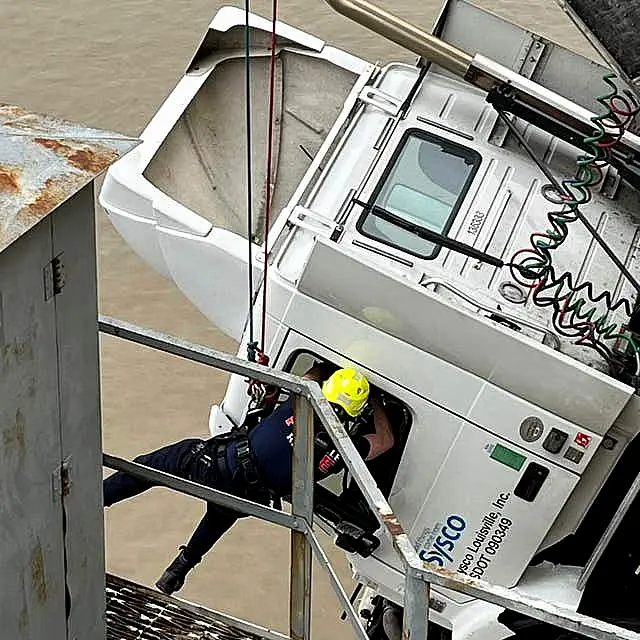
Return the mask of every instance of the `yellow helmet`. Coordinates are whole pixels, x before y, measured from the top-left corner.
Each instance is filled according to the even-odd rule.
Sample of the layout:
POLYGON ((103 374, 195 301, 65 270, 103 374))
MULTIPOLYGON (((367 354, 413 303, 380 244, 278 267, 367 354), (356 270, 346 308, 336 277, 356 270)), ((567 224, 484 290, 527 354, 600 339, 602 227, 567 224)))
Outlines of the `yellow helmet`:
POLYGON ((342 407, 347 414, 352 417, 358 416, 362 411, 369 397, 369 384, 366 377, 353 368, 342 368, 333 373, 324 383, 322 387, 322 392, 328 401, 342 407))

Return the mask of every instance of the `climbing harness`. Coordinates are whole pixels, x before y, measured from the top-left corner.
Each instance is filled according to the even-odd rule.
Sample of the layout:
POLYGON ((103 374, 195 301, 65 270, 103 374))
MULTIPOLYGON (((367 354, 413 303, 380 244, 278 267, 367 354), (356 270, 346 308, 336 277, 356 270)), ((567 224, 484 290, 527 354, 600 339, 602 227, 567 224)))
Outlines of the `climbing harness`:
POLYGON ((225 479, 230 484, 223 489, 245 498, 263 504, 271 504, 277 509, 281 503, 270 489, 262 482, 257 468, 251 455, 248 437, 248 429, 243 426, 232 429, 230 432, 213 437, 199 447, 194 453, 198 460, 210 468, 218 479, 225 479), (228 459, 228 447, 235 444, 233 470, 229 468, 228 459))

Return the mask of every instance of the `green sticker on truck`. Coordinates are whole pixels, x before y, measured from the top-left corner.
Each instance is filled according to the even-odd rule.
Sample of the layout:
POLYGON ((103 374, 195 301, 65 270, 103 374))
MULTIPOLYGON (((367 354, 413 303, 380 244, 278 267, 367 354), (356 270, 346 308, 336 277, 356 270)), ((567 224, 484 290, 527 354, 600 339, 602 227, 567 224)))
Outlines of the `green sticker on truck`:
POLYGON ((496 444, 491 453, 490 458, 499 462, 515 470, 520 470, 525 462, 526 457, 500 444, 496 444))

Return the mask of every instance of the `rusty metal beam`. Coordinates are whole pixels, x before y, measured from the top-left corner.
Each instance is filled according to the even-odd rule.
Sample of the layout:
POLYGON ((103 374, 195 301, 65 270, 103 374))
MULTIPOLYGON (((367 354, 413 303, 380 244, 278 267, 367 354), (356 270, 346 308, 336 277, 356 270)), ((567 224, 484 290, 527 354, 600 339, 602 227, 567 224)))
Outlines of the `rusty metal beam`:
POLYGON ((111 164, 138 144, 139 140, 115 133, 86 127, 58 119, 52 116, 31 112, 19 106, 0 104, 0 252, 100 174, 111 164))
MULTIPOLYGON (((411 572, 423 582, 434 584, 495 604, 570 631, 598 640, 611 640, 615 638, 627 640, 640 640, 640 634, 628 630, 524 594, 515 589, 510 589, 474 579, 457 572, 438 568, 421 562, 414 547, 390 506, 377 486, 343 426, 336 417, 318 387, 308 388, 312 405, 319 416, 370 507, 386 528, 397 551, 405 564, 405 571, 411 572)), ((417 593, 417 581, 410 581, 408 587, 414 590, 410 595, 405 593, 405 599, 412 598, 414 603, 419 602, 423 595, 417 593)))

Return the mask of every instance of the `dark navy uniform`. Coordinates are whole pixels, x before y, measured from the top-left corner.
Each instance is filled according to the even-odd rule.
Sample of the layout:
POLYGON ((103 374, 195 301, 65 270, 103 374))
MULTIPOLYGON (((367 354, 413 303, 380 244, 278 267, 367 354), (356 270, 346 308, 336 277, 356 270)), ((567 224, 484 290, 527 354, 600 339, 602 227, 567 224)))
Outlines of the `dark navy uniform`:
MULTIPOLYGON (((291 492, 293 431, 295 422, 292 402, 290 398, 252 429, 248 435, 249 450, 252 463, 257 471, 261 491, 251 491, 239 476, 238 440, 232 438, 227 441, 218 437, 206 441, 199 439, 187 439, 135 458, 135 462, 217 489, 257 501, 267 503, 270 497, 283 497, 291 492)), ((243 514, 207 502, 207 511, 184 550, 193 565, 197 564, 216 542, 243 514)), ((118 471, 103 482, 104 506, 109 506, 147 490, 153 484, 118 471)), ((318 480, 342 469, 340 456, 327 439, 328 446, 315 448, 315 475, 318 480)), ((369 453, 370 445, 366 437, 354 437, 354 445, 364 460, 369 453)))
MULTIPOLYGON (((255 464, 263 482, 279 496, 287 495, 291 491, 293 431, 295 423, 292 401, 289 399, 255 427, 249 434, 249 441, 255 464)), ((315 447, 315 476, 317 480, 337 472, 342 468, 340 457, 327 437, 327 446, 315 447)), ((354 445, 364 460, 371 449, 367 438, 360 436, 353 439, 354 445)))
MULTIPOLYGON (((187 439, 137 457, 133 461, 159 470, 230 493, 235 493, 233 483, 233 475, 235 471, 235 461, 229 456, 227 467, 215 465, 207 454, 209 441, 198 439, 187 439)), ((195 566, 221 536, 243 515, 207 502, 207 511, 186 546, 185 551, 195 566)), ((155 485, 149 482, 118 471, 103 481, 104 506, 107 507, 145 491, 155 485)))

